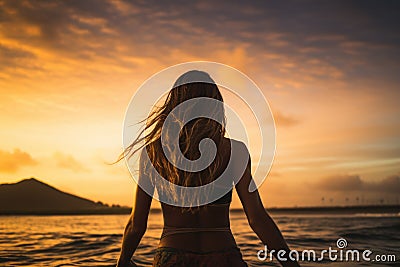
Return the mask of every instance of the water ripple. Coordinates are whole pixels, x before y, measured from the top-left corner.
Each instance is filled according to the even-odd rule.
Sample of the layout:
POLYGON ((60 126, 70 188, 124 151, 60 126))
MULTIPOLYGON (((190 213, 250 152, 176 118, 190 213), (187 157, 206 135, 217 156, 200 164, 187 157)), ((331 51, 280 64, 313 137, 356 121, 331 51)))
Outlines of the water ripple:
MULTIPOLYGON (((0 266, 7 266, 101 266, 115 266, 116 260, 119 254, 123 231, 128 218, 128 215, 111 215, 107 216, 16 216, 0 217, 0 266)), ((339 217, 307 217, 283 215, 274 217, 291 247, 301 250, 310 249, 322 250, 330 247, 336 247, 336 241, 339 237, 346 238, 351 248, 368 248, 382 254, 395 253, 399 260, 398 249, 400 245, 400 218, 359 217, 343 219, 339 217)), ((245 215, 240 213, 234 213, 231 220, 232 230, 245 260, 252 266, 279 266, 276 262, 268 263, 258 260, 256 254, 258 250, 263 249, 263 245, 248 225, 245 215)), ((135 262, 140 266, 151 266, 155 250, 157 246, 162 227, 159 221, 162 221, 161 214, 151 214, 149 218, 148 229, 134 256, 135 262)), ((339 263, 335 263, 325 260, 324 265, 329 266, 346 266, 339 263)), ((365 262, 357 264, 357 266, 373 266, 365 262)), ((302 266, 314 266, 309 263, 303 263, 302 266)), ((374 264, 374 267, 383 266, 374 264)), ((386 266, 396 266, 388 264, 386 266)))

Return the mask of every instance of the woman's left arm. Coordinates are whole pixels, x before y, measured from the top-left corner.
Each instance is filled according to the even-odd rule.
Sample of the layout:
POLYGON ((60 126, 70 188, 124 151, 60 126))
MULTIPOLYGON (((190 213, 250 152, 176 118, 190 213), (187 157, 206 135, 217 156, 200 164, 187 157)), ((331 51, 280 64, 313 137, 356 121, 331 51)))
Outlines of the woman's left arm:
POLYGON ((136 266, 131 263, 131 258, 137 247, 146 230, 148 217, 149 212, 152 200, 152 195, 150 195, 141 188, 140 184, 145 180, 149 181, 150 180, 148 176, 143 174, 145 173, 140 165, 139 176, 139 180, 136 191, 134 207, 131 215, 125 229, 123 237, 121 250, 117 265, 117 267, 125 267, 136 266))

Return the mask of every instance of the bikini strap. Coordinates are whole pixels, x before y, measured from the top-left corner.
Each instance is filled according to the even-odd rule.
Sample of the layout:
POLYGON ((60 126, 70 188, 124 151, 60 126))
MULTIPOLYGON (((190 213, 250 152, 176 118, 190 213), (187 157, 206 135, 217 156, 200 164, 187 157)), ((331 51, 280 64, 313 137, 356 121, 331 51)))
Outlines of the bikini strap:
POLYGON ((197 228, 187 227, 178 228, 176 227, 164 226, 163 232, 161 236, 161 238, 171 235, 185 233, 207 232, 209 231, 214 232, 229 232, 231 231, 230 227, 195 227, 197 228))

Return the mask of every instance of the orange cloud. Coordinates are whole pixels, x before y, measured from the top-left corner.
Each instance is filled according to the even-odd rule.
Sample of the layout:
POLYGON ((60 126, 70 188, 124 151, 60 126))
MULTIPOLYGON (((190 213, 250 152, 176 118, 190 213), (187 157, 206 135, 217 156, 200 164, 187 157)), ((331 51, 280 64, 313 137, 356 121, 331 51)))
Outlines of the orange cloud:
POLYGON ((85 166, 73 157, 72 155, 66 154, 59 152, 55 152, 54 154, 54 158, 55 158, 57 162, 57 166, 65 169, 69 169, 75 172, 89 172, 90 170, 85 166))
POLYGON ((328 191, 346 192, 350 191, 369 192, 381 193, 394 194, 398 194, 400 191, 400 175, 392 175, 385 178, 379 181, 365 181, 361 179, 359 175, 340 175, 338 176, 333 176, 325 178, 317 183, 316 187, 323 190, 328 191))
POLYGON ((38 164, 38 162, 34 159, 32 157, 29 153, 19 150, 21 149, 16 148, 13 152, 11 152, 0 150, 0 172, 14 173, 18 171, 21 167, 26 166, 32 166, 38 164))
POLYGON ((278 126, 292 126, 297 124, 300 122, 299 119, 293 116, 290 116, 277 111, 276 110, 273 114, 275 122, 278 126))

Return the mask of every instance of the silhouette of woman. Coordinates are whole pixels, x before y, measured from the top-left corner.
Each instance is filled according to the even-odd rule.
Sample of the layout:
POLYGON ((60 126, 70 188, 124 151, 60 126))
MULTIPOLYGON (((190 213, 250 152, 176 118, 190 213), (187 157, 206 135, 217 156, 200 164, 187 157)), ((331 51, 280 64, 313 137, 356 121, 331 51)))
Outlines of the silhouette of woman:
MULTIPOLYGON (((216 84, 207 73, 200 71, 189 71, 178 78, 162 106, 154 110, 147 119, 146 127, 125 151, 120 156, 118 160, 140 152, 138 184, 146 184, 148 191, 138 185, 136 193, 134 207, 124 232, 121 250, 117 265, 119 267, 136 266, 131 258, 146 230, 149 211, 153 196, 156 189, 160 199, 168 200, 161 203, 164 225, 163 231, 153 261, 153 266, 239 266, 247 266, 237 245, 230 229, 229 212, 233 186, 236 189, 248 220, 250 226, 265 245, 271 250, 289 252, 289 249, 279 229, 263 207, 258 191, 249 192, 248 188, 252 180, 250 155, 245 145, 241 142, 225 137, 225 116, 222 96, 216 84), (207 192, 186 195, 163 182, 155 181, 157 175, 172 184, 187 187, 196 187, 209 184, 222 175, 232 178, 224 195, 205 204, 201 201, 208 196, 207 192), (175 163, 180 162, 179 153, 191 162, 201 159, 209 160, 212 156, 212 163, 202 170, 194 171, 179 167, 168 160, 175 157, 175 163), (183 102, 197 98, 206 98, 216 100, 208 103, 206 107, 195 103, 182 108, 174 113, 174 119, 167 122, 168 115, 183 102), (210 149, 202 149, 202 143, 204 139, 212 140, 216 152, 213 156, 210 149), (213 118, 197 116, 202 113, 201 109, 205 109, 213 118), (192 117, 187 123, 183 123, 186 117, 192 117), (174 138, 173 131, 178 132, 178 137, 174 138), (235 166, 245 166, 244 170, 235 166), (185 203, 185 205, 176 205, 176 203, 185 203), (166 133, 163 140, 162 133, 166 133)), ((296 261, 280 261, 283 266, 300 266, 296 261)))

